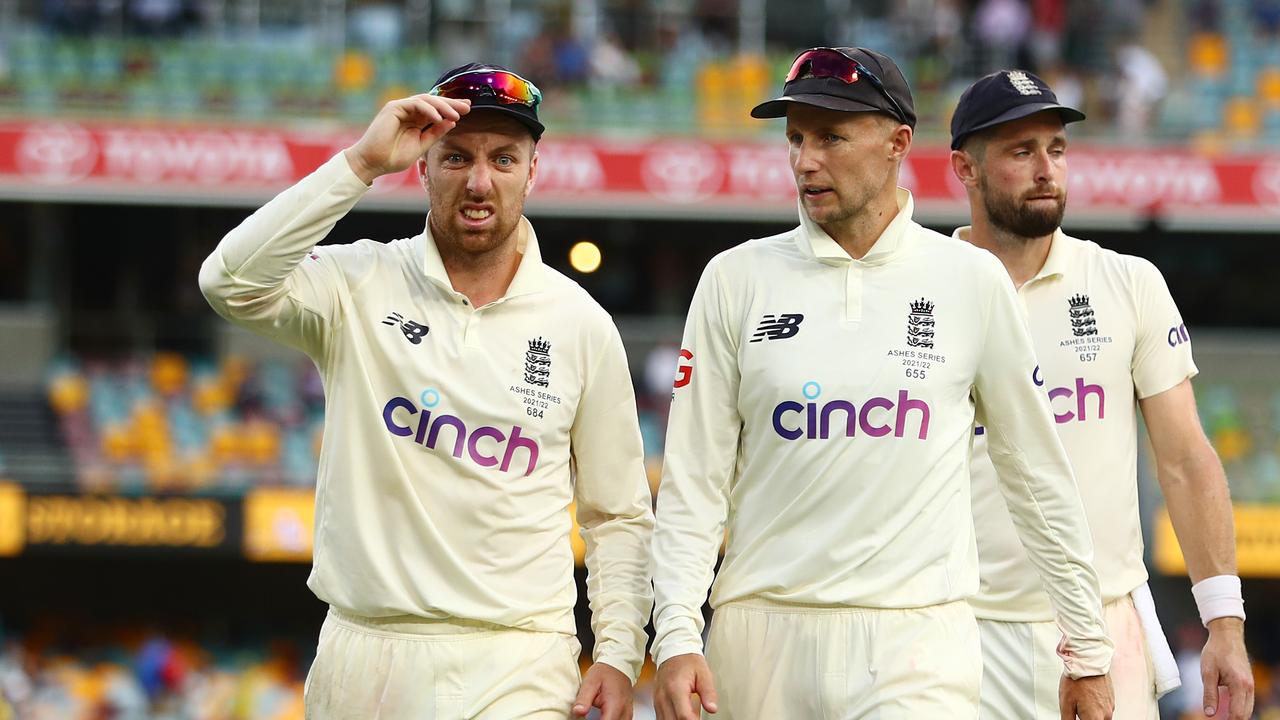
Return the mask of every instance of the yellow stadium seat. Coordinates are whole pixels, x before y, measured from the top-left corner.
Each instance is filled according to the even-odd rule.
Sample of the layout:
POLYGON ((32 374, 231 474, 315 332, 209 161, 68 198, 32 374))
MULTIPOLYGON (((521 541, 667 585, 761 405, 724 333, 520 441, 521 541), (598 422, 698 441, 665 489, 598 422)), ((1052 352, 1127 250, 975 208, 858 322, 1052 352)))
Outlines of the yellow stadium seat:
POLYGON ((1257 102, 1253 98, 1243 97, 1236 97, 1229 100, 1224 107, 1224 129, 1231 137, 1253 137, 1257 135, 1261 127, 1262 121, 1262 114, 1257 102))
POLYGON ((767 94, 770 83, 769 68, 764 58, 751 55, 744 55, 738 57, 734 64, 735 75, 737 80, 736 85, 739 91, 751 97, 763 98, 767 94))
POLYGON ((1258 73, 1257 92, 1258 98, 1270 108, 1280 108, 1280 67, 1272 66, 1263 69, 1258 73))
POLYGON ((71 696, 91 704, 96 704, 102 697, 105 689, 101 678, 82 668, 78 667, 69 672, 67 687, 71 696))
POLYGON ((199 489, 210 485, 217 477, 219 468, 210 453, 197 453, 187 457, 182 467, 181 472, 189 486, 193 489, 199 489))
POLYGON ((752 107, 767 98, 771 89, 771 82, 768 65, 762 57, 747 55, 737 57, 733 64, 732 80, 730 86, 731 96, 728 104, 732 112, 729 120, 739 126, 756 126, 757 122, 749 117, 749 112, 752 107))
POLYGON ((736 109, 729 100, 731 82, 730 73, 723 63, 709 62, 698 70, 695 82, 697 87, 698 117, 702 125, 720 129, 731 122, 732 114, 736 109))
POLYGON ((132 427, 122 424, 112 424, 105 429, 101 436, 102 452, 107 459, 116 462, 126 461, 135 455, 137 448, 137 444, 132 432, 132 427))
POLYGON ((236 393, 248 375, 249 369, 248 362, 241 356, 229 355, 224 358, 220 368, 221 376, 225 386, 232 395, 236 393))
POLYGON ((1199 130, 1191 136, 1188 141, 1189 148, 1195 153, 1210 157, 1222 155, 1228 150, 1228 144, 1221 130, 1217 129, 1199 130))
POLYGON ((365 53, 354 50, 348 50, 339 57, 335 65, 334 76, 334 81, 339 90, 345 92, 360 91, 369 88, 372 84, 376 74, 376 67, 374 61, 365 53))
POLYGON ((280 449, 279 431, 274 424, 263 421, 254 421, 246 425, 244 437, 244 454, 250 462, 260 465, 272 464, 278 460, 280 449))
POLYGON ((144 453, 169 453, 172 449, 172 443, 167 431, 150 428, 136 428, 135 435, 138 451, 144 453))
POLYGON ((1223 461, 1228 462, 1243 458, 1251 448, 1250 437, 1240 428, 1231 427, 1219 431, 1213 435, 1213 443, 1223 461))
POLYGON ((89 389, 88 383, 83 376, 77 373, 67 373, 59 376, 52 381, 49 391, 49 400, 51 405, 59 415, 66 415, 79 412, 85 409, 88 401, 89 389))
POLYGON ((229 407, 233 398, 231 392, 224 383, 213 379, 205 379, 198 383, 194 390, 192 397, 192 405, 195 410, 203 415, 208 416, 222 411, 229 407))
POLYGON ((1195 72, 1204 76, 1216 77, 1224 73, 1228 65, 1228 53, 1226 39, 1215 33, 1202 32, 1195 35, 1191 38, 1188 49, 1190 65, 1195 72))
POLYGON ((657 497, 658 490, 660 486, 663 464, 661 456, 650 456, 645 458, 644 462, 647 480, 652 497, 657 497))
POLYGON ((177 484, 178 476, 178 466, 168 449, 153 449, 146 454, 144 465, 148 482, 152 489, 157 490, 171 489, 177 484))
POLYGON ((718 62, 708 62, 697 71, 696 82, 699 93, 705 96, 709 95, 720 96, 725 93, 729 82, 728 73, 724 65, 718 62))
POLYGON ((213 433, 210 445, 213 459, 220 464, 239 461, 242 454, 242 441, 238 426, 228 424, 218 427, 213 433))
POLYGON ((153 359, 151 365, 151 380, 153 388, 162 395, 168 397, 178 394, 184 389, 187 378, 187 364, 185 358, 175 353, 159 353, 153 359))

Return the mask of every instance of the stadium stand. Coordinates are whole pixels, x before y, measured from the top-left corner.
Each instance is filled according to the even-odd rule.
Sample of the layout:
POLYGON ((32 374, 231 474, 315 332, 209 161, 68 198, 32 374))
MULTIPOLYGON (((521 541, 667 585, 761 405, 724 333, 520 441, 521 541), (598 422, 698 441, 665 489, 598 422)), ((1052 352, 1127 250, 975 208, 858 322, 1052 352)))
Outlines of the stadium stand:
MULTIPOLYGON (((1141 131, 1143 139, 1191 139, 1199 143, 1251 143, 1280 140, 1280 52, 1269 2, 1184 2, 1186 14, 1177 14, 1176 3, 1158 3, 1146 11, 1127 1, 1099 11, 1092 3, 1037 2, 1037 15, 1005 17, 975 2, 967 13, 949 2, 921 2, 915 13, 864 14, 857 22, 860 40, 898 53, 916 90, 922 132, 936 135, 960 90, 974 77, 1002 64, 1020 64, 1045 74, 1068 99, 1075 95, 1098 117, 1125 131, 1141 131), (1135 28, 1171 25, 1177 34, 1134 44, 1135 28), (1126 114, 1151 112, 1155 120, 1128 121, 1126 114), (1090 22, 1114 29, 1089 35, 1090 22), (1166 74, 1156 56, 1180 71, 1166 74)), ((216 26, 207 13, 194 12, 182 29, 158 37, 107 31, 79 32, 77 24, 27 17, 0 40, 0 112, 147 119, 162 113, 169 119, 263 122, 361 122, 381 103, 420 88, 445 63, 446 47, 371 39, 356 19, 349 23, 347 45, 323 50, 315 43, 317 29, 292 25, 216 26)), ((764 54, 743 53, 695 23, 681 30, 655 33, 624 48, 610 32, 589 41, 552 30, 519 33, 499 52, 526 68, 547 94, 547 124, 563 133, 591 129, 617 133, 748 134, 765 131, 741 112, 766 96, 771 79, 782 73, 791 59, 790 49, 769 46, 764 54)), ((1081 131, 1105 135, 1108 123, 1092 123, 1081 131)), ((404 11, 392 3, 381 8, 399 22, 404 11)), ((94 16, 91 25, 104 28, 109 19, 94 16)))

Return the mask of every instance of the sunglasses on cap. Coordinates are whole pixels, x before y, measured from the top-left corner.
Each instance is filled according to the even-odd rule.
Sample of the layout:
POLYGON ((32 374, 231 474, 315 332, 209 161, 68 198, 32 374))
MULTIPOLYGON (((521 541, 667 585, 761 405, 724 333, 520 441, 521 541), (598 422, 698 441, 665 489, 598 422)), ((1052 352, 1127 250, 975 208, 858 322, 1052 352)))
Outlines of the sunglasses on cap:
POLYGON ((888 101, 898 119, 905 124, 910 124, 905 113, 899 104, 888 91, 879 77, 859 61, 836 49, 823 47, 810 49, 797 56, 786 78, 786 82, 809 78, 835 78, 847 84, 855 83, 862 77, 869 81, 888 101))
POLYGON ((531 82, 509 71, 493 70, 472 70, 449 77, 429 90, 428 94, 449 98, 473 100, 483 98, 492 98, 503 104, 521 104, 536 109, 542 99, 541 91, 531 82))

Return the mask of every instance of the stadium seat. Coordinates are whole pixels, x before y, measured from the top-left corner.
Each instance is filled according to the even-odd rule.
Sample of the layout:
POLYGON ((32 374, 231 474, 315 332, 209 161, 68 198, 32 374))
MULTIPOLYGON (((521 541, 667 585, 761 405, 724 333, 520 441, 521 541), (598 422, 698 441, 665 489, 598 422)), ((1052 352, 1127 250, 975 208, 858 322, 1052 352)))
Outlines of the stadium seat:
POLYGON ((1280 108, 1280 66, 1269 66, 1258 72, 1257 79, 1257 98, 1268 107, 1273 109, 1280 108))
POLYGON ((334 83, 338 91, 345 93, 365 91, 371 87, 375 79, 376 69, 373 60, 364 52, 357 50, 347 50, 338 57, 333 70, 334 83))
POLYGON ((1226 71, 1228 57, 1226 41, 1222 36, 1214 33, 1197 33, 1191 37, 1188 47, 1188 57, 1191 68, 1194 72, 1202 76, 1216 77, 1222 75, 1226 71))
POLYGON ((49 392, 50 406, 61 416, 84 411, 88 405, 89 387, 88 383, 83 376, 75 372, 65 372, 57 374, 50 383, 49 392))
POLYGON ((1257 102, 1253 97, 1235 97, 1228 101, 1224 109, 1224 128, 1229 136, 1237 138, 1252 138, 1258 136, 1262 122, 1262 116, 1257 102))

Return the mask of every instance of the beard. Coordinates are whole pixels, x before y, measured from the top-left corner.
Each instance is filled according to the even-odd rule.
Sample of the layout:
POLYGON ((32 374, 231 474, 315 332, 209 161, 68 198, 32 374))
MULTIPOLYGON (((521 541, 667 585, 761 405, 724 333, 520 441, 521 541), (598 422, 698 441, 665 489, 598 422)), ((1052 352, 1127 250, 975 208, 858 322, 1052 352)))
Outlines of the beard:
POLYGON ((994 192, 984 177, 980 181, 984 205, 988 218, 995 227, 1009 234, 1028 239, 1042 237, 1054 233, 1060 226, 1065 213, 1066 196, 1065 189, 1052 206, 1047 208, 1029 206, 1027 202, 1013 196, 994 192))
POLYGON ((495 207, 495 223, 490 227, 483 230, 468 229, 458 217, 460 202, 450 203, 441 198, 432 198, 433 213, 429 216, 432 234, 442 255, 451 255, 469 256, 474 258, 487 255, 504 246, 517 228, 521 220, 522 208, 519 204, 514 207, 505 207, 499 199, 488 198, 495 207), (434 211, 438 207, 442 212, 434 211))

